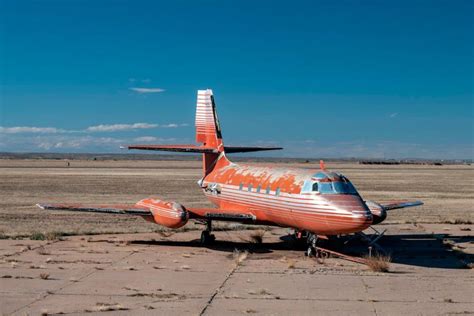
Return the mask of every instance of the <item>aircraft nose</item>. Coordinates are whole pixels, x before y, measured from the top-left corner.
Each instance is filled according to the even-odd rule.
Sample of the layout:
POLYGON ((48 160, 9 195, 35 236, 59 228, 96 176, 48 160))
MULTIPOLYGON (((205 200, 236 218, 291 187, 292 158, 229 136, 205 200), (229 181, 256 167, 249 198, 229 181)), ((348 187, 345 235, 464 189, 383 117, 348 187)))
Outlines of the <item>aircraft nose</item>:
POLYGON ((352 210, 352 216, 354 224, 356 225, 358 230, 363 230, 367 228, 371 225, 373 221, 373 217, 371 212, 368 210, 352 210))
POLYGON ((356 232, 364 230, 370 226, 373 222, 373 218, 372 214, 363 201, 359 196, 353 195, 329 195, 325 197, 330 204, 337 209, 342 211, 350 216, 350 221, 347 228, 352 232, 356 232))

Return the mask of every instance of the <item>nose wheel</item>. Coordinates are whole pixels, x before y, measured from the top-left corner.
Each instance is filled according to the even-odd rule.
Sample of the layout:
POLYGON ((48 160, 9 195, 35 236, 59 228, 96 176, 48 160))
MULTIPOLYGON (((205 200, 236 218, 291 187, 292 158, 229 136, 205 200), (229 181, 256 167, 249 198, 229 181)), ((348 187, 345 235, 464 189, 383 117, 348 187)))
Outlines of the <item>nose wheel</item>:
POLYGON ((307 238, 307 249, 305 253, 305 256, 312 257, 316 257, 317 252, 316 247, 317 239, 317 235, 310 233, 307 238))
POLYGON ((215 240, 216 239, 214 234, 211 234, 212 228, 212 224, 210 220, 206 222, 206 230, 202 231, 201 235, 200 242, 202 245, 208 245, 214 242, 215 240))

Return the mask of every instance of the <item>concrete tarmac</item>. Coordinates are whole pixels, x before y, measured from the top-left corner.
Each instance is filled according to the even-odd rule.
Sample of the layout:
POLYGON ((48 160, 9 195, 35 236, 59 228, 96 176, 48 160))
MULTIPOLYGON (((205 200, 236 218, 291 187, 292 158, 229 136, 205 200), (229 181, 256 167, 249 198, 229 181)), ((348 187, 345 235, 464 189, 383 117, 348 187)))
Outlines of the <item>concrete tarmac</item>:
MULTIPOLYGON (((253 230, 215 232, 217 240, 213 246, 203 247, 198 243, 199 231, 180 232, 169 236, 150 233, 67 237, 63 240, 45 241, 21 240, 0 240, 0 315, 36 315, 43 314, 92 315, 110 312, 116 315, 236 315, 248 314, 265 315, 438 315, 474 313, 474 273, 467 266, 472 260, 474 245, 470 233, 474 225, 411 224, 401 225, 381 225, 387 232, 380 244, 393 255, 389 273, 373 272, 367 266, 336 258, 318 260, 306 258, 301 250, 294 250, 285 236, 289 230, 277 228, 265 232, 262 244, 251 243, 253 230)), ((349 252, 356 248, 350 241, 344 248, 349 252)))

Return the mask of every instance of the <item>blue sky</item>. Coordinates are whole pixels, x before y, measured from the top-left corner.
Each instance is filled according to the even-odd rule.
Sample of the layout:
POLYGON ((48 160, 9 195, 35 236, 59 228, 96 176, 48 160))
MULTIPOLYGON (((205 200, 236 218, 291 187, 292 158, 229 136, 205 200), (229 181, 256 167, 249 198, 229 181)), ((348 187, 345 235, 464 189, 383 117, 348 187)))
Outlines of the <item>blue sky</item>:
POLYGON ((113 0, 26 1, 0 0, 0 151, 93 152, 120 152, 119 145, 133 143, 192 143, 194 139, 194 114, 197 89, 213 88, 216 99, 225 143, 229 145, 280 145, 287 149, 270 155, 291 157, 456 158, 473 158, 473 95, 474 91, 473 38, 473 1, 292 1, 127 1, 113 0))

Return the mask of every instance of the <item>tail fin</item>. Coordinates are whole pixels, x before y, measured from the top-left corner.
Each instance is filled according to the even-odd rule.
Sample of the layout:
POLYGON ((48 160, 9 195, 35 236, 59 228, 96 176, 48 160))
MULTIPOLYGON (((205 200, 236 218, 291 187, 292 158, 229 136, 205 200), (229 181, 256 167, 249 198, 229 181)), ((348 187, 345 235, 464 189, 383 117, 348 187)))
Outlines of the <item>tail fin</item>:
POLYGON ((279 147, 224 147, 222 136, 221 129, 217 115, 216 107, 213 93, 211 89, 205 90, 198 90, 195 122, 196 128, 196 141, 203 144, 201 145, 130 145, 127 149, 150 150, 154 150, 180 152, 203 153, 203 168, 204 176, 211 172, 214 168, 223 166, 228 164, 229 162, 225 156, 225 153, 251 152, 283 149, 279 147))
POLYGON ((203 147, 211 147, 217 152, 213 153, 203 153, 203 170, 204 176, 211 172, 218 163, 223 166, 228 164, 229 162, 225 156, 225 153, 219 121, 217 116, 216 107, 212 90, 208 89, 206 90, 198 90, 195 122, 196 130, 196 141, 202 144, 203 147))
POLYGON ((196 130, 196 141, 202 143, 204 147, 209 147, 216 148, 220 152, 224 151, 221 130, 217 114, 213 93, 211 89, 205 90, 198 90, 195 122, 196 130))

